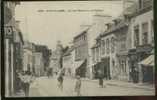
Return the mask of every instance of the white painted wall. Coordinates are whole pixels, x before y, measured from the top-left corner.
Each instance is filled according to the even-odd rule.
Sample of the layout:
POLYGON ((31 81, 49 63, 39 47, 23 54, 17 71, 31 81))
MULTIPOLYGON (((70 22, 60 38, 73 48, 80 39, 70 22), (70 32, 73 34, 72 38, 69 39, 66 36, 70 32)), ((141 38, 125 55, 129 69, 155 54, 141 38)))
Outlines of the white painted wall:
POLYGON ((133 18, 132 17, 131 24, 131 28, 132 32, 131 30, 132 38, 131 39, 132 43, 131 41, 132 45, 131 44, 132 48, 135 48, 134 43, 134 26, 139 25, 140 29, 139 37, 140 39, 140 45, 142 45, 142 24, 146 22, 148 22, 148 43, 151 44, 152 39, 151 26, 152 28, 151 23, 151 22, 153 19, 153 10, 150 11, 140 15, 133 18))

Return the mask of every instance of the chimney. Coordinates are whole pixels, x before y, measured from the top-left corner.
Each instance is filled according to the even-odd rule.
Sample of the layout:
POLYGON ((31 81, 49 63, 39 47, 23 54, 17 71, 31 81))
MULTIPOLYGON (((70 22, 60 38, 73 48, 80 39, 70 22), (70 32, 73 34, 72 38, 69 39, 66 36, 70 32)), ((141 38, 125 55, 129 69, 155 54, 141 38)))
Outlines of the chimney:
POLYGON ((109 30, 111 28, 112 24, 113 23, 108 23, 106 24, 107 28, 106 30, 109 30))
POLYGON ((121 19, 119 18, 115 19, 113 21, 115 25, 118 25, 120 23, 121 19))

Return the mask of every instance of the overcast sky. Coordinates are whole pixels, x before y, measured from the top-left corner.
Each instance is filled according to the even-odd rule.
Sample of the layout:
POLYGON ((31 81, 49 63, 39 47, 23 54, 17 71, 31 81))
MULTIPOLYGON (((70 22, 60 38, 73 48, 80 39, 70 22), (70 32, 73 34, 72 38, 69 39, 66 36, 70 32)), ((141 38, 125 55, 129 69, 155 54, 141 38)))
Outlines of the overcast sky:
POLYGON ((73 38, 75 35, 79 34, 80 28, 79 26, 83 24, 91 24, 92 22, 92 15, 96 14, 97 13, 101 13, 113 16, 114 17, 118 16, 122 11, 122 2, 116 1, 66 1, 57 2, 59 1, 53 1, 51 2, 21 2, 21 4, 16 6, 15 14, 16 14, 15 18, 20 21, 20 28, 22 32, 24 35, 24 39, 33 42, 37 44, 42 44, 47 45, 50 49, 55 49, 57 40, 60 40, 64 46, 69 44, 69 43, 73 38), (83 11, 76 11, 78 10, 85 10, 83 11), (69 10, 74 10, 70 12, 69 10), (63 11, 64 9, 64 12, 60 12, 63 11))

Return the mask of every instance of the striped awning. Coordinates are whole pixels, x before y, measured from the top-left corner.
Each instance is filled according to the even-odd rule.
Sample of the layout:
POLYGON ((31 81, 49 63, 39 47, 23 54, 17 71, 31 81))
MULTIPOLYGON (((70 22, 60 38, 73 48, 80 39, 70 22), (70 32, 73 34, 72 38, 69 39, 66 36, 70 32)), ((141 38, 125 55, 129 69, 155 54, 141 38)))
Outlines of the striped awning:
POLYGON ((142 61, 137 64, 139 64, 149 66, 154 66, 154 62, 155 64, 154 59, 154 55, 151 55, 142 61))

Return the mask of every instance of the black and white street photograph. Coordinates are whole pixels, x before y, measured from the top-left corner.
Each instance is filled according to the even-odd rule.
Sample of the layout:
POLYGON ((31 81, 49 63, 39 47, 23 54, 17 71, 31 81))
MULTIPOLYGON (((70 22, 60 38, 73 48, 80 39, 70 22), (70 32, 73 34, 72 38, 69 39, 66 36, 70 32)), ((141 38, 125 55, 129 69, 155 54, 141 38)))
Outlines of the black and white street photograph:
POLYGON ((155 63, 154 20, 153 0, 100 0, 98 1, 23 1, 4 1, 4 34, 4 59, 4 63, 5 97, 70 97, 93 96, 155 96, 155 63))

